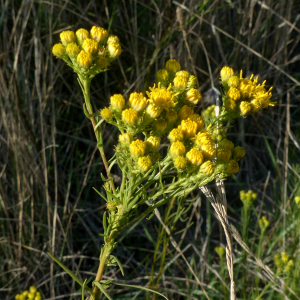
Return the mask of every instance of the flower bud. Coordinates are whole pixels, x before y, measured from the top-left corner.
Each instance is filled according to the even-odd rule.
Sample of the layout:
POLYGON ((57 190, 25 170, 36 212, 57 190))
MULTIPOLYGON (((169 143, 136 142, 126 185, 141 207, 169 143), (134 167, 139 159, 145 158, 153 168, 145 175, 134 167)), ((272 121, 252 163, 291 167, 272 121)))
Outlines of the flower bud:
POLYGON ((139 111, 143 110, 147 104, 147 100, 146 97, 144 97, 142 93, 141 93, 133 92, 135 93, 131 93, 129 99, 129 106, 134 109, 134 110, 139 111))
POLYGON ((182 133, 181 126, 180 128, 176 128, 172 129, 168 136, 168 139, 172 142, 178 141, 182 141, 184 138, 183 131, 182 133))
POLYGON ((239 105, 241 115, 244 116, 251 112, 252 108, 252 107, 250 103, 246 101, 242 101, 240 104, 240 107, 239 105))
POLYGON ((103 57, 100 57, 97 61, 98 66, 102 69, 105 69, 108 65, 109 63, 107 59, 103 57))
POLYGON ((186 100, 190 103, 196 105, 202 98, 202 96, 200 92, 196 89, 195 88, 191 88, 188 92, 187 90, 186 96, 186 100))
POLYGON ((139 157, 144 155, 146 150, 146 145, 144 141, 138 139, 132 142, 131 143, 129 148, 132 155, 135 156, 139 157))
POLYGON ((85 29, 81 28, 82 29, 78 29, 76 32, 76 34, 77 40, 79 45, 82 45, 85 39, 89 38, 89 32, 85 29))
POLYGON ((120 134, 119 137, 119 141, 121 144, 128 145, 131 143, 132 139, 132 137, 130 133, 123 133, 125 134, 120 134))
POLYGON ((110 56, 111 57, 115 59, 116 58, 120 55, 122 51, 121 46, 119 43, 111 43, 107 45, 107 49, 110 56))
POLYGON ((192 148, 188 153, 187 151, 186 157, 188 162, 190 163, 194 166, 198 166, 202 163, 203 159, 203 155, 201 151, 195 148, 192 148))
POLYGON ((147 172, 150 168, 152 166, 152 162, 149 156, 141 156, 143 157, 139 157, 138 162, 138 167, 141 172, 147 172))
POLYGON ((224 66, 221 70, 220 72, 221 80, 224 81, 228 80, 230 77, 234 75, 234 73, 233 69, 227 66, 224 66))
POLYGON ((189 118, 185 120, 182 120, 181 125, 181 129, 183 134, 186 139, 190 139, 192 137, 197 133, 197 129, 198 127, 197 123, 193 121, 189 118))
POLYGON ((296 196, 294 200, 295 200, 296 204, 300 210, 300 196, 296 196))
POLYGON ((118 37, 114 35, 110 35, 112 36, 109 36, 107 41, 108 45, 110 43, 119 43, 120 41, 118 37))
POLYGON ((160 138, 156 136, 150 136, 146 141, 146 147, 147 151, 154 152, 155 152, 159 149, 160 143, 160 138))
POLYGON ((237 160, 238 160, 245 156, 245 149, 243 147, 237 146, 238 147, 233 148, 232 153, 234 159, 237 160))
POLYGON ((82 45, 82 49, 86 52, 88 53, 93 54, 97 53, 98 47, 98 43, 92 39, 86 38, 88 39, 85 39, 82 45))
POLYGON ((194 110, 188 106, 187 105, 183 105, 185 106, 182 106, 180 110, 179 109, 178 117, 180 121, 184 120, 188 118, 194 114, 194 110))
POLYGON ((207 161, 203 163, 200 168, 200 173, 205 173, 203 174, 209 175, 213 174, 215 170, 215 166, 213 162, 209 161, 207 161))
POLYGON ((84 67, 88 67, 92 62, 92 58, 91 54, 86 52, 83 50, 82 50, 77 57, 77 61, 80 66, 86 68, 84 67))
POLYGON ((75 42, 75 35, 73 31, 64 31, 60 33, 60 38, 62 42, 63 45, 66 46, 70 43, 75 42))
POLYGON ((219 148, 223 148, 231 150, 235 149, 234 148, 234 144, 230 141, 226 139, 223 139, 219 144, 219 148))
POLYGON ((166 69, 162 69, 158 71, 156 75, 157 81, 157 82, 161 82, 164 86, 168 83, 169 74, 167 70, 166 69))
POLYGON ((235 109, 236 107, 236 102, 233 100, 229 98, 225 99, 224 100, 224 106, 226 110, 231 111, 235 109))
POLYGON ((109 202, 107 202, 106 206, 108 210, 112 212, 115 211, 117 206, 115 202, 111 201, 109 202))
POLYGON ((215 250, 218 255, 219 255, 220 259, 222 259, 226 252, 224 248, 222 247, 215 247, 215 250))
POLYGON ((66 48, 66 51, 68 55, 72 58, 74 58, 79 54, 80 50, 80 49, 76 43, 69 43, 66 48))
POLYGON ((239 167, 238 163, 234 160, 230 160, 227 166, 227 172, 233 174, 238 172, 239 171, 239 167))
POLYGON ((230 150, 227 148, 219 148, 217 154, 217 161, 220 162, 225 163, 229 161, 231 154, 231 150, 230 150))
POLYGON ((103 119, 107 121, 111 119, 112 117, 112 112, 109 108, 105 108, 100 111, 100 115, 103 119))
POLYGON ((153 119, 155 119, 159 117, 162 111, 163 110, 159 107, 153 104, 150 104, 146 109, 146 115, 149 115, 147 116, 153 119))
POLYGON ((124 97, 120 94, 116 94, 110 97, 110 104, 113 110, 114 109, 118 111, 120 111, 124 108, 125 104, 125 100, 124 97))
POLYGON ((129 109, 125 109, 122 113, 122 120, 128 124, 131 125, 135 125, 137 123, 138 117, 138 112, 130 108, 129 109))
POLYGON ((177 90, 181 91, 185 90, 185 89, 187 86, 188 79, 186 77, 182 76, 176 76, 174 79, 174 88, 177 90))
POLYGON ((167 71, 174 73, 178 72, 181 68, 181 66, 179 62, 178 63, 175 59, 171 59, 166 62, 166 67, 164 67, 168 70, 167 71))
POLYGON ((179 170, 182 170, 186 168, 187 164, 186 158, 182 156, 178 156, 175 160, 174 162, 174 166, 179 170))
POLYGON ((191 120, 197 123, 197 131, 200 131, 204 126, 204 119, 198 114, 194 114, 188 118, 192 119, 191 120))
POLYGON ((231 76, 228 80, 227 84, 228 84, 229 87, 231 87, 235 88, 239 86, 240 78, 239 80, 238 76, 231 76))
POLYGON ((103 28, 97 26, 93 26, 90 31, 91 37, 93 39, 98 43, 102 43, 107 36, 107 30, 106 30, 103 28))
POLYGON ((190 75, 188 80, 187 87, 189 89, 194 88, 197 84, 197 78, 195 76, 191 75, 190 75))
POLYGON ((176 72, 175 76, 177 76, 175 78, 179 76, 182 76, 186 78, 187 80, 189 78, 190 74, 190 73, 184 70, 182 70, 177 72, 176 72))
POLYGON ((169 152, 172 157, 175 158, 178 156, 183 156, 185 153, 186 149, 183 143, 179 141, 176 141, 171 144, 169 152))
POLYGON ((173 123, 177 120, 178 116, 177 112, 173 110, 168 110, 166 113, 166 118, 169 123, 173 123))
POLYGON ((153 127, 154 131, 158 133, 159 134, 163 134, 163 133, 167 127, 167 122, 163 119, 159 119, 155 121, 154 120, 153 127))
POLYGON ((233 100, 236 101, 240 99, 241 95, 238 89, 233 87, 232 87, 228 90, 227 95, 228 97, 233 100))
POLYGON ((59 43, 60 44, 55 44, 52 49, 52 53, 56 56, 59 57, 63 57, 61 56, 65 55, 66 51, 66 49, 64 45, 59 43))

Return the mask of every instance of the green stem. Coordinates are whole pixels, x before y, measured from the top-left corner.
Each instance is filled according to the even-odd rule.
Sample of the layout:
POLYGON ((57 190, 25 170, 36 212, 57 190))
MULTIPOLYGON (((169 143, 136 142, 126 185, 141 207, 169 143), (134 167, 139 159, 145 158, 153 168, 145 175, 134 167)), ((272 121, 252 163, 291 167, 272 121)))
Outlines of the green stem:
MULTIPOLYGON (((112 178, 110 173, 108 164, 104 151, 102 129, 101 125, 98 126, 96 130, 95 129, 97 123, 94 115, 93 110, 90 99, 90 87, 91 79, 89 78, 83 78, 83 77, 79 75, 79 80, 81 83, 83 88, 83 92, 86 106, 93 126, 94 131, 97 141, 97 147, 100 153, 107 175, 108 178, 112 178)), ((115 195, 116 191, 113 180, 109 180, 110 184, 112 190, 115 195)))

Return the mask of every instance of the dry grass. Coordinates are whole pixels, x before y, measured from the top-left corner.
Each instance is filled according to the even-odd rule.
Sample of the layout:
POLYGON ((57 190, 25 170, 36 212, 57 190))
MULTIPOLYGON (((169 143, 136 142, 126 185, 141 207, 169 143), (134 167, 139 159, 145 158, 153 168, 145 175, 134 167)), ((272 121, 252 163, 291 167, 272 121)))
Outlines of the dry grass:
MULTIPOLYGON (((95 107, 101 108, 108 104, 109 96, 115 93, 127 94, 133 91, 143 91, 153 84, 155 74, 170 57, 178 60, 183 68, 197 75, 201 92, 207 91, 203 108, 214 100, 213 88, 219 88, 218 77, 221 66, 228 64, 238 71, 242 68, 246 75, 254 73, 274 87, 274 100, 279 102, 275 108, 266 110, 260 115, 241 120, 228 130, 228 137, 246 149, 247 155, 241 164, 241 170, 234 179, 226 182, 229 222, 240 229, 240 204, 237 193, 241 189, 252 189, 260 195, 253 209, 248 248, 253 253, 259 238, 258 218, 266 214, 272 225, 263 246, 262 262, 274 270, 273 255, 283 250, 289 251, 295 240, 293 212, 294 208, 293 198, 299 191, 300 176, 299 157, 299 130, 300 42, 299 2, 294 0, 240 1, 136 1, 10 1, 0 0, 0 37, 0 207, 0 299, 9 299, 32 284, 36 285, 47 299, 80 299, 79 287, 44 254, 46 250, 52 252, 80 277, 92 278, 96 273, 98 255, 103 241, 98 234, 102 229, 102 213, 106 209, 92 187, 100 188, 102 184, 100 174, 104 169, 96 149, 92 130, 82 112, 83 99, 75 76, 63 63, 52 56, 50 47, 59 40, 58 33, 66 29, 88 28, 95 24, 110 28, 111 32, 119 36, 124 50, 119 61, 113 64, 111 70, 94 78, 91 97, 95 107)), ((210 208, 203 196, 197 191, 189 197, 196 200, 187 214, 188 220, 171 226, 171 243, 166 243, 156 249, 158 257, 164 253, 166 264, 160 271, 159 262, 153 266, 154 274, 161 278, 158 288, 171 299, 221 299, 228 278, 220 276, 219 260, 212 249, 226 241, 217 220, 211 217, 210 208)), ((127 283, 145 285, 149 282, 156 240, 165 227, 155 217, 150 221, 146 221, 130 228, 122 238, 115 255, 124 263, 127 283)), ((257 275, 261 277, 259 292, 269 281, 265 274, 260 275, 257 262, 249 257, 246 265, 249 296, 257 275)), ((144 298, 145 294, 116 286, 110 293, 115 299, 144 298)), ((108 125, 104 129, 105 148, 109 157, 116 142, 117 132, 108 125)), ((271 299, 283 299, 282 293, 287 293, 283 284, 267 294, 271 299)), ((241 267, 236 268, 241 248, 234 243, 233 254, 236 276, 242 273, 241 267)), ((116 269, 105 275, 121 282, 123 278, 116 269)), ((116 185, 121 184, 120 171, 113 169, 116 185)), ((240 283, 236 280, 237 298, 242 298, 240 283)), ((290 299, 300 299, 290 293, 290 299)), ((165 216, 166 211, 160 210, 160 215, 165 216)), ((176 203, 170 209, 176 211, 176 203)), ((300 251, 294 249, 294 256, 300 251)))

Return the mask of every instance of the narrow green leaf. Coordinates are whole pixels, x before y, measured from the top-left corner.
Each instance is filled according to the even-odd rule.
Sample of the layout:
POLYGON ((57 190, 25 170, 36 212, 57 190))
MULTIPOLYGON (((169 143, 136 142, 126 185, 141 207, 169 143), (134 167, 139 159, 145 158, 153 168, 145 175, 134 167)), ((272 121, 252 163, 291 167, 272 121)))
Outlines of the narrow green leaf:
POLYGON ((97 189, 93 187, 93 188, 99 195, 100 196, 107 202, 108 202, 107 198, 104 197, 97 189))
POLYGON ((90 118, 90 117, 86 108, 86 104, 84 102, 83 106, 83 110, 85 115, 89 120, 90 118))
POLYGON ((104 119, 101 119, 96 125, 94 128, 94 130, 98 130, 97 129, 104 121, 104 119))
POLYGON ((107 235, 107 223, 106 214, 106 210, 103 214, 103 220, 104 234, 107 235))
POLYGON ((110 255, 116 262, 118 265, 123 276, 124 276, 124 271, 122 265, 118 259, 116 259, 118 258, 112 255, 110 255))
POLYGON ((95 282, 94 280, 93 285, 96 285, 100 290, 109 300, 113 300, 106 291, 100 283, 96 281, 95 282))
MULTIPOLYGON (((83 282, 80 278, 75 275, 72 271, 56 258, 51 254, 48 252, 46 253, 59 265, 78 283, 79 283, 82 287, 84 283, 83 282)), ((85 287, 86 289, 90 294, 90 295, 94 295, 93 294, 91 289, 87 287, 85 287)))
POLYGON ((167 297, 160 293, 151 289, 140 286, 132 285, 122 284, 114 282, 113 284, 121 286, 129 287, 134 288, 140 289, 154 293, 159 295, 168 300, 170 300, 167 297))

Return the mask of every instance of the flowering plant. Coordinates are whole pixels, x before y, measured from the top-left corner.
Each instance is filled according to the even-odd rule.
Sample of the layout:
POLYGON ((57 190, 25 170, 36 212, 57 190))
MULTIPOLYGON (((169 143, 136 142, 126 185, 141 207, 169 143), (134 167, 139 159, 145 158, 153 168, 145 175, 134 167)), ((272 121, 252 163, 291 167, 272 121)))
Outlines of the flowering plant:
POLYGON ((96 192, 106 201, 107 211, 103 214, 104 244, 101 251, 99 267, 92 290, 56 258, 49 254, 59 264, 89 293, 91 299, 97 299, 100 291, 110 298, 106 290, 114 282, 111 280, 103 281, 102 277, 106 268, 118 264, 123 274, 122 264, 112 254, 117 242, 117 237, 130 225, 154 213, 155 209, 174 198, 187 195, 196 188, 201 187, 214 180, 222 180, 238 172, 240 159, 245 155, 245 150, 226 139, 224 134, 219 134, 222 123, 257 112, 273 104, 270 100, 271 96, 271 88, 267 91, 264 83, 258 85, 258 79, 253 79, 253 74, 249 79, 234 75, 233 69, 226 67, 222 68, 221 75, 223 107, 220 115, 215 116, 211 107, 200 115, 194 112, 197 105, 203 97, 197 88, 197 78, 181 68, 180 63, 173 59, 168 60, 164 69, 159 70, 156 75, 157 82, 146 93, 132 92, 126 100, 120 93, 110 97, 110 106, 94 112, 90 98, 90 85, 94 76, 107 70, 110 63, 118 57, 122 50, 117 36, 109 36, 105 29, 95 26, 89 31, 81 28, 75 32, 65 31, 60 34, 61 43, 53 46, 53 55, 63 59, 78 74, 78 78, 85 100, 83 107, 85 115, 90 119, 94 130, 98 148, 108 176, 103 176, 105 195, 98 191, 96 192), (117 127, 120 131, 119 140, 112 159, 108 163, 104 151, 101 125, 104 121, 117 127), (116 163, 122 172, 122 185, 116 188, 110 171, 116 163), (137 209, 141 207, 144 211, 137 215, 137 209), (162 141, 169 146, 162 147, 162 141))

